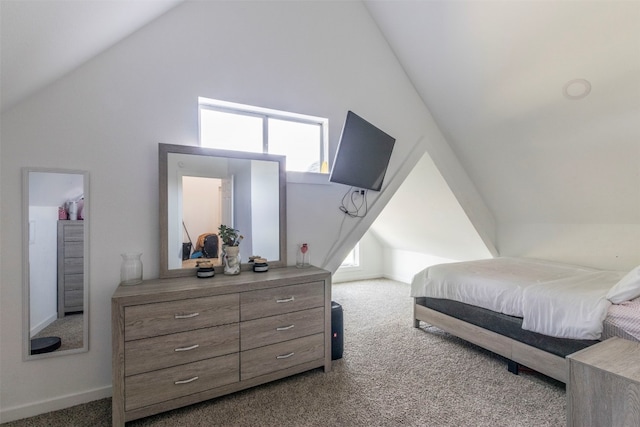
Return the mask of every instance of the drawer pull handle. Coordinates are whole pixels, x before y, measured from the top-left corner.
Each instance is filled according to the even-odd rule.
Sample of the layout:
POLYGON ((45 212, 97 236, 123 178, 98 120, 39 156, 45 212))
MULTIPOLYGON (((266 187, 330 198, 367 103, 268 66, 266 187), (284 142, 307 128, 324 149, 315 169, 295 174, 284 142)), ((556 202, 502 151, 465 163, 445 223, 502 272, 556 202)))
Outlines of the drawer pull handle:
POLYGON ((279 303, 285 303, 294 301, 294 296, 291 296, 291 297, 283 299, 277 299, 276 302, 279 303))
POLYGON ((175 352, 187 351, 195 349, 199 347, 199 345, 197 344, 187 347, 177 348, 174 349, 175 352))
POLYGON ((199 379, 199 377, 197 376, 194 377, 189 379, 176 381, 173 383, 176 385, 185 384, 190 383, 199 379))
POLYGON ((293 356, 296 353, 292 352, 291 353, 283 355, 279 355, 275 357, 278 359, 286 359, 293 356))
POLYGON ((195 313, 180 315, 182 314, 177 314, 174 316, 176 320, 177 319, 184 319, 191 318, 199 316, 199 313, 197 312, 193 312, 195 313))
POLYGON ((292 324, 291 325, 282 327, 278 327, 277 326, 276 331, 284 331, 292 329, 296 325, 292 324))

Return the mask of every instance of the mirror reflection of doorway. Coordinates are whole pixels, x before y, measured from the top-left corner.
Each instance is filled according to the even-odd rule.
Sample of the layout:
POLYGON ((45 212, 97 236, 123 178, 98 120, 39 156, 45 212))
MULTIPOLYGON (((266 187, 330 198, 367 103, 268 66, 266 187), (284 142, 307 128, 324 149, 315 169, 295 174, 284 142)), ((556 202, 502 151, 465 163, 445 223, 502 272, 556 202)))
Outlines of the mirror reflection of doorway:
MULTIPOLYGON (((191 252, 188 258, 183 253, 183 268, 190 268, 195 267, 195 263, 202 258, 207 258, 215 265, 221 265, 221 260, 219 256, 219 240, 214 250, 204 251, 204 241, 212 235, 217 239, 218 228, 226 219, 224 198, 223 179, 191 176, 182 176, 182 214, 184 223, 183 232, 183 243, 191 242, 191 252)), ((209 249, 214 245, 208 245, 209 249)))

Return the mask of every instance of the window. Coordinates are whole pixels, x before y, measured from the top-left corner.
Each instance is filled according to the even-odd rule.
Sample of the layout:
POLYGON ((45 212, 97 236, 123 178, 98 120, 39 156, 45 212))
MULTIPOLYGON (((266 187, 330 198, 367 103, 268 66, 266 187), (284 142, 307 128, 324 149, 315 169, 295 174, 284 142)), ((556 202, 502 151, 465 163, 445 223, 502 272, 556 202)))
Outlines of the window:
POLYGON ((287 171, 328 173, 327 159, 328 153, 328 119, 228 102, 203 98, 199 98, 200 145, 204 147, 239 151, 260 152, 286 156, 287 171))
POLYGON ((359 267, 359 243, 355 245, 355 246, 349 253, 346 257, 341 264, 339 268, 348 268, 359 267))

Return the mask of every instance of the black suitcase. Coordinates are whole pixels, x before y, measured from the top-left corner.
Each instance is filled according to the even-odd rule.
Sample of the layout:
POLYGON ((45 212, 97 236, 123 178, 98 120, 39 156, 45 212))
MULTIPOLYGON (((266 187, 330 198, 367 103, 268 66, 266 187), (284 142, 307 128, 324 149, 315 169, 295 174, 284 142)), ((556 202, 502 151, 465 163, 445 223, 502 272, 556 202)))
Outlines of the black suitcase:
POLYGON ((182 260, 186 260, 190 259, 192 248, 192 243, 190 242, 183 242, 182 247, 182 260))
POLYGON ((336 360, 343 357, 344 344, 343 335, 343 310, 341 305, 334 301, 331 301, 331 327, 332 331, 331 344, 332 360, 336 360))
POLYGON ((205 258, 218 258, 218 236, 215 234, 210 234, 205 237, 202 250, 203 254, 205 258))

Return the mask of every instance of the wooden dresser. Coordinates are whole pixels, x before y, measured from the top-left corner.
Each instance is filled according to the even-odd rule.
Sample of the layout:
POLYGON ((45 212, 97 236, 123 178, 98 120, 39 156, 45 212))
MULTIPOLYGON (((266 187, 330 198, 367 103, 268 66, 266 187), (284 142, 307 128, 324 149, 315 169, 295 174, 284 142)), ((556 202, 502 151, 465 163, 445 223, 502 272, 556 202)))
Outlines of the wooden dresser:
POLYGON ((640 343, 614 337, 568 356, 567 411, 567 425, 571 427, 593 426, 622 427, 640 426, 640 343))
POLYGON ((113 381, 113 426, 122 426, 125 422, 234 392, 319 367, 328 372, 331 368, 331 277, 329 272, 313 267, 305 269, 288 267, 273 269, 264 273, 245 271, 235 277, 218 274, 213 278, 199 279, 195 277, 148 280, 139 285, 118 287, 112 297, 113 381))
POLYGON ((66 313, 83 311, 84 303, 84 221, 80 220, 58 220, 57 239, 57 271, 58 299, 58 318, 62 318, 66 313))

